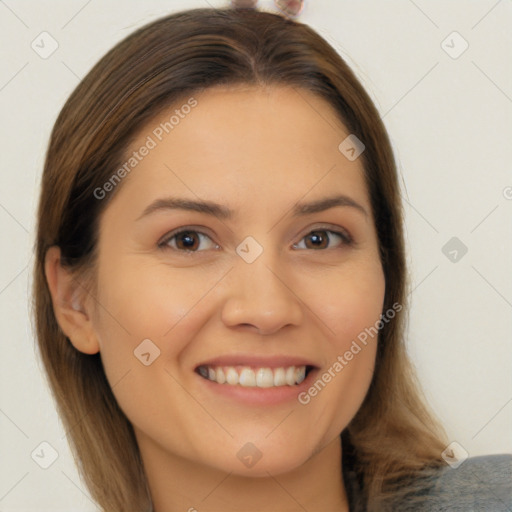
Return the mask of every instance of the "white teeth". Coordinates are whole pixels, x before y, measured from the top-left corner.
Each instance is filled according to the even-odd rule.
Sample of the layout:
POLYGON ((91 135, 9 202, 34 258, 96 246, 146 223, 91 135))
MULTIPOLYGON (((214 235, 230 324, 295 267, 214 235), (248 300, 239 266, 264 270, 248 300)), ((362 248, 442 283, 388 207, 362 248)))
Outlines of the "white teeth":
POLYGON ((295 367, 290 367, 286 369, 285 380, 287 385, 291 386, 295 384, 295 367))
POLYGON ((255 374, 253 370, 249 368, 244 368, 241 372, 239 378, 239 383, 241 386, 248 387, 252 387, 256 386, 256 379, 255 374))
POLYGON ((227 369, 226 376, 226 380, 229 385, 237 385, 239 382, 239 377, 237 372, 234 368, 230 367, 227 369))
POLYGON ((222 368, 220 367, 218 367, 216 373, 216 381, 220 384, 224 384, 226 381, 226 377, 222 368))
POLYGON ((256 382, 257 386, 265 388, 274 386, 274 376, 272 370, 269 368, 261 368, 257 370, 256 378, 256 382))
POLYGON ((286 380, 285 376, 286 374, 284 368, 281 367, 274 370, 274 385, 277 386, 283 386, 286 384, 286 380))
POLYGON ((267 367, 254 368, 250 367, 230 366, 220 367, 201 366, 198 370, 203 377, 219 384, 238 385, 245 387, 257 387, 264 388, 286 386, 293 386, 299 384, 304 381, 306 374, 306 366, 293 366, 285 368, 281 367, 272 369, 267 367))

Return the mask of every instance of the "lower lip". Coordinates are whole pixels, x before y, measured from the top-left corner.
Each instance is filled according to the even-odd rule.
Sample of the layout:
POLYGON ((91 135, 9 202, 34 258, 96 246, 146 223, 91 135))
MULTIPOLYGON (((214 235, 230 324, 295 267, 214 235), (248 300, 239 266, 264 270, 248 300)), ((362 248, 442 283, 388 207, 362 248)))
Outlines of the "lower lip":
POLYGON ((292 386, 281 386, 264 388, 258 387, 246 387, 239 385, 220 384, 210 380, 206 379, 200 375, 197 375, 205 387, 212 392, 216 394, 245 404, 254 405, 272 405, 285 403, 298 400, 298 395, 309 388, 318 370, 315 368, 310 371, 304 380, 300 384, 292 386))

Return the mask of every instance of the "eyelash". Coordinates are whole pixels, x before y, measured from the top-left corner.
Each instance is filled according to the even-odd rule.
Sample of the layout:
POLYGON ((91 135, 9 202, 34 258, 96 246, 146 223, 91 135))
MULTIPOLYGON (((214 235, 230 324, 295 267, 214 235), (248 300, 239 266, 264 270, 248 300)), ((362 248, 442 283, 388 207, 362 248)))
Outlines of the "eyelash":
MULTIPOLYGON (((170 250, 187 254, 191 254, 204 251, 194 250, 195 251, 179 249, 169 246, 170 241, 182 233, 188 232, 195 233, 208 238, 211 240, 211 237, 196 229, 191 227, 183 227, 166 235, 158 244, 158 247, 164 250, 170 250)), ((310 231, 300 239, 302 240, 308 236, 316 232, 325 232, 341 237, 341 246, 348 246, 353 245, 353 240, 347 232, 334 230, 324 226, 320 226, 310 231)), ((306 248, 306 250, 320 251, 330 249, 339 249, 340 247, 331 248, 330 246, 324 249, 310 249, 306 248)), ((214 245, 218 247, 218 243, 214 245)), ((295 247, 298 244, 294 244, 295 247)))

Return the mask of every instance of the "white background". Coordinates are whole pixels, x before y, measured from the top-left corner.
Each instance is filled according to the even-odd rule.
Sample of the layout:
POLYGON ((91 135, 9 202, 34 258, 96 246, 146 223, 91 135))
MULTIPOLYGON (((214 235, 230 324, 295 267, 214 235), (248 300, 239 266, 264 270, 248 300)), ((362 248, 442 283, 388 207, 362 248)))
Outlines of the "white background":
MULTIPOLYGON (((412 285, 409 348, 430 404, 444 423, 451 441, 457 440, 471 456, 512 451, 512 335, 512 240, 510 226, 512 210, 511 136, 512 106, 512 5, 505 1, 370 1, 310 0, 299 19, 317 29, 349 62, 377 104, 391 136, 402 176, 406 210, 406 227, 412 285), (469 48, 455 60, 444 51, 441 43, 455 30, 469 43, 469 48), (456 263, 449 260, 441 249, 454 236, 469 249, 456 263)), ((2 62, 0 69, 1 152, 0 195, 1 255, 0 278, 1 345, 0 444, 0 511, 95 511, 78 476, 37 359, 29 306, 35 217, 39 182, 50 130, 63 103, 79 81, 106 51, 136 28, 170 12, 194 7, 223 6, 228 2, 208 0, 124 1, 0 1, 0 34, 2 62), (30 43, 47 30, 60 46, 46 61, 33 51, 30 43), (46 471, 33 462, 31 453, 46 440, 60 455, 46 471)), ((452 35, 445 44, 460 50, 461 41, 452 35)), ((274 4, 268 0, 259 6, 271 10, 274 4)))

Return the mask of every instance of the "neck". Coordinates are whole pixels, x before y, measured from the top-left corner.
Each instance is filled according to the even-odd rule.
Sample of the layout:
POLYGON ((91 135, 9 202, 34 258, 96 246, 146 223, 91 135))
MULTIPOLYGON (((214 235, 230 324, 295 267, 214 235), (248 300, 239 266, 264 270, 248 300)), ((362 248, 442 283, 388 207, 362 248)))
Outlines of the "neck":
POLYGON ((138 430, 136 434, 152 498, 154 512, 237 512, 241 510, 245 512, 299 512, 349 511, 341 466, 341 441, 339 436, 299 467, 285 473, 256 478, 226 473, 164 451, 138 430))

